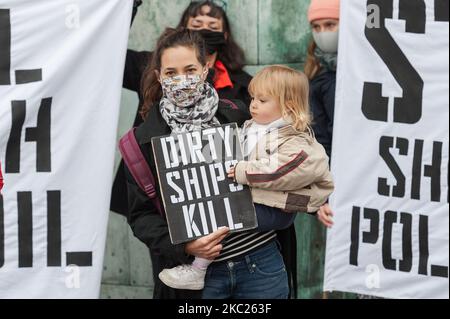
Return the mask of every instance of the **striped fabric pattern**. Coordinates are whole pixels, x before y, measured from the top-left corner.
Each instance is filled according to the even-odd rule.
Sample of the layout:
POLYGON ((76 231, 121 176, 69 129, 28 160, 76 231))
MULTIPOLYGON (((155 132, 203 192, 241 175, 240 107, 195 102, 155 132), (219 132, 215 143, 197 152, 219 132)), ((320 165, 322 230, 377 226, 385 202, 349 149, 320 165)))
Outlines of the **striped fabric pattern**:
POLYGON ((276 235, 275 231, 265 232, 257 232, 251 231, 249 232, 235 233, 229 236, 224 240, 223 245, 223 249, 220 255, 216 258, 214 262, 221 262, 236 258, 248 253, 266 244, 275 239, 277 235, 276 235))

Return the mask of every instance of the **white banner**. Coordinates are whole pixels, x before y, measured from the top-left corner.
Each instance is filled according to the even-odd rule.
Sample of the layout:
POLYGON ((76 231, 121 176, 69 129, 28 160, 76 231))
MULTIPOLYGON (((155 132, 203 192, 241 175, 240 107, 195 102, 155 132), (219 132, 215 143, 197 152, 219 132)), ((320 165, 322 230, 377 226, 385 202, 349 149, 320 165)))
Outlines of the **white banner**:
POLYGON ((449 298, 448 268, 449 264, 449 215, 448 192, 449 135, 449 0, 341 0, 340 36, 332 167, 337 189, 330 203, 335 213, 335 225, 328 234, 324 291, 344 291, 391 298, 449 298))
POLYGON ((3 197, 0 201, 0 298, 97 298, 99 295, 111 190, 117 125, 126 48, 131 16, 132 0, 0 0, 0 156, 5 179, 3 197))

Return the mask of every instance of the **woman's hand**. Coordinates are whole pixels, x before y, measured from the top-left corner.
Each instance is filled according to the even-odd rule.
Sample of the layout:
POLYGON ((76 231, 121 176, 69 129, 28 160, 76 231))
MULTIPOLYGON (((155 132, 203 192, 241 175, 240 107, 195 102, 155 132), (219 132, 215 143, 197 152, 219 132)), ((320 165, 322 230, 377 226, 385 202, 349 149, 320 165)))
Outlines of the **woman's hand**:
POLYGON ((334 224, 333 219, 334 215, 329 204, 325 204, 320 208, 318 213, 317 216, 320 222, 325 226, 331 229, 334 224))
POLYGON ((206 259, 213 260, 220 255, 220 253, 223 247, 222 247, 221 243, 225 237, 229 234, 230 228, 224 227, 209 235, 199 239, 193 241, 188 243, 185 248, 185 252, 189 255, 206 259))

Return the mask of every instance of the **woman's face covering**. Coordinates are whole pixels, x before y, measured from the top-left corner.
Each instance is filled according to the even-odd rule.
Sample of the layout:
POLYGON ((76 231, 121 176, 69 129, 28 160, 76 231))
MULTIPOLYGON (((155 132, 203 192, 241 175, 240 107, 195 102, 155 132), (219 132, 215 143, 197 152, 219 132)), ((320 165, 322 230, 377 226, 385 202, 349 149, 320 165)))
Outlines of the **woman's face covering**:
POLYGON ((219 19, 208 16, 208 14, 211 10, 209 6, 204 6, 202 9, 202 15, 199 15, 195 17, 191 17, 188 22, 187 28, 189 29, 196 30, 200 30, 204 29, 216 32, 224 32, 222 19, 219 19))
POLYGON ((160 77, 163 81, 165 79, 182 75, 201 75, 204 81, 206 77, 204 70, 205 69, 202 65, 198 60, 196 52, 193 48, 183 47, 178 47, 166 49, 162 55, 161 60, 161 64, 160 77))
POLYGON ((316 20, 311 23, 313 37, 316 44, 323 52, 328 53, 335 53, 338 51, 339 29, 339 20, 333 19, 319 19, 321 20, 316 20))

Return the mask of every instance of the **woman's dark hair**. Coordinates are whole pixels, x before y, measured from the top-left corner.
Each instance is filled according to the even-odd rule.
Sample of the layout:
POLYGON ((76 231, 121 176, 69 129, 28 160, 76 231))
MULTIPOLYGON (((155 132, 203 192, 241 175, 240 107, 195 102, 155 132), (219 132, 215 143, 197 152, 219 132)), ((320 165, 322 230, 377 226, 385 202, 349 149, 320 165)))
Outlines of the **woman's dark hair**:
POLYGON ((223 22, 223 27, 224 31, 227 35, 226 42, 222 50, 218 51, 218 60, 224 63, 224 64, 229 71, 237 71, 242 69, 245 64, 245 53, 235 41, 232 35, 230 23, 225 10, 210 0, 204 0, 200 1, 192 1, 184 12, 178 27, 188 28, 189 19, 192 18, 203 15, 207 15, 212 18, 221 19, 223 22), (211 9, 207 14, 203 11, 203 6, 207 6, 211 9))
POLYGON ((160 72, 161 68, 161 61, 164 51, 170 48, 181 47, 185 47, 194 49, 197 55, 198 62, 199 61, 203 67, 207 64, 206 47, 205 43, 200 34, 184 28, 180 29, 166 29, 159 39, 155 50, 152 56, 150 64, 146 68, 143 75, 142 84, 143 104, 140 113, 143 119, 145 120, 152 106, 162 99, 162 90, 160 82, 158 80, 156 71, 160 72))

